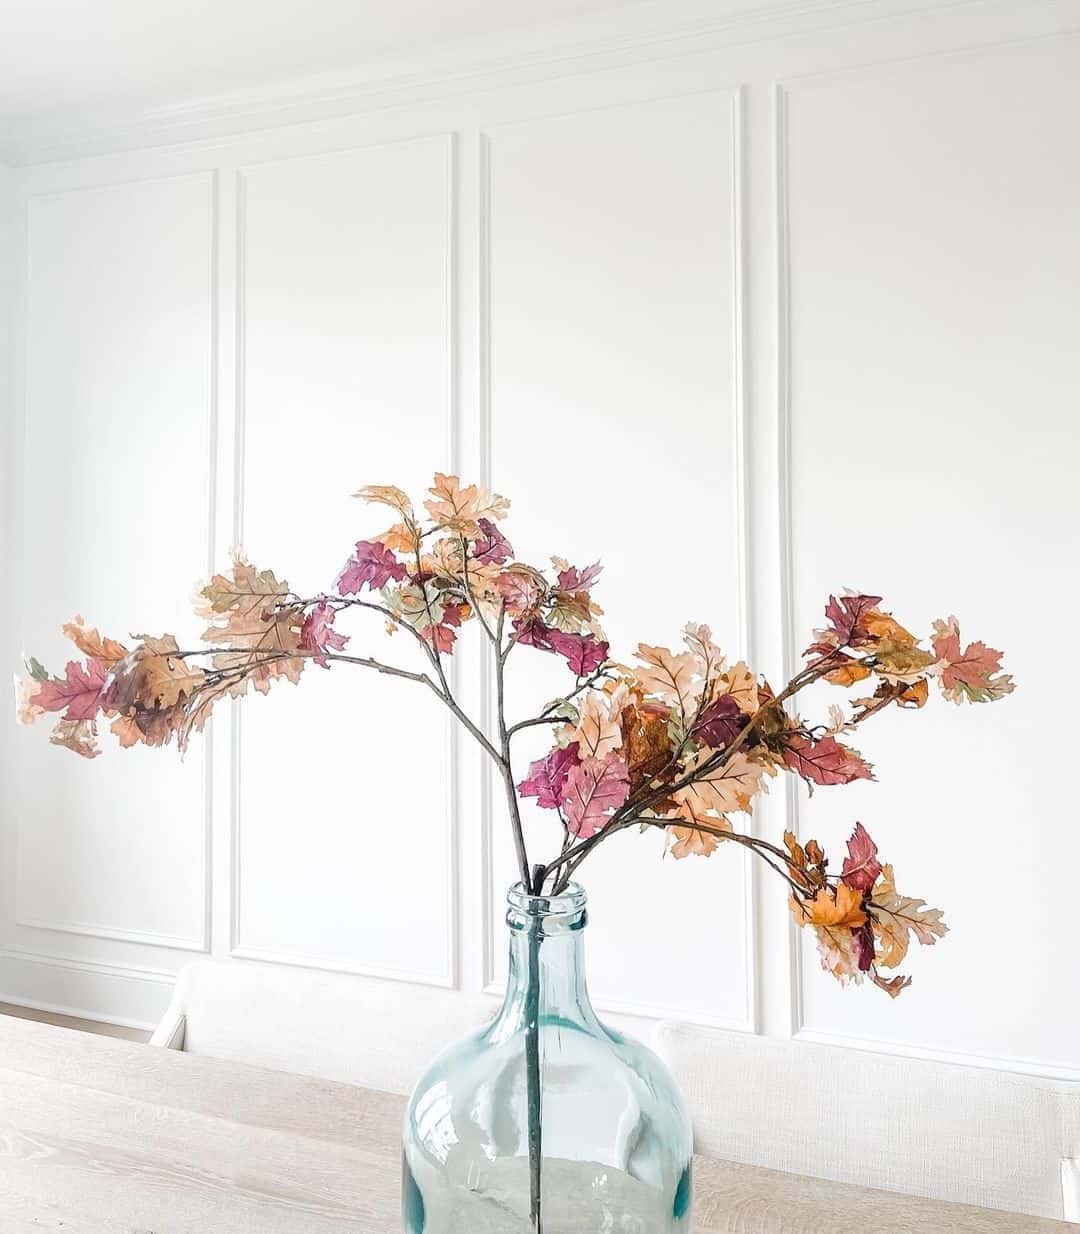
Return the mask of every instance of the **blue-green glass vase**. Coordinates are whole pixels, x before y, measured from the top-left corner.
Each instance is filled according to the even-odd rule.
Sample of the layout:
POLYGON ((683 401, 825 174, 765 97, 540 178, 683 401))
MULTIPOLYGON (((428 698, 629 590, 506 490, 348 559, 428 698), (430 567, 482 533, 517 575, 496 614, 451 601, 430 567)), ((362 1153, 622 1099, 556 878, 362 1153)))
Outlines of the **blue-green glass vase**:
POLYGON ((583 968, 583 933, 587 918, 585 892, 572 883, 563 895, 533 897, 519 885, 509 891, 510 966, 505 1002, 493 1022, 442 1052, 419 1081, 409 1103, 404 1124, 403 1212, 406 1234, 686 1234, 690 1228, 692 1134, 684 1103, 665 1065, 644 1045, 602 1025, 590 1005, 583 968))

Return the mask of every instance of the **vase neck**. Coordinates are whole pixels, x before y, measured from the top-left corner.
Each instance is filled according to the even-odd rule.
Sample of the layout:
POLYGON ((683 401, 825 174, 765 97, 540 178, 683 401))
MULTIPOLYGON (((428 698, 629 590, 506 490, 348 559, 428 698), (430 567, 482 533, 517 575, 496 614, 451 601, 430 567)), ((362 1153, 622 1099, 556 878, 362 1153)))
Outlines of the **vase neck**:
POLYGON ((507 923, 510 935, 508 980, 505 998, 495 1026, 497 1032, 517 1032, 535 1015, 541 1023, 549 1025, 561 1023, 591 1029, 600 1027, 589 1000, 584 969, 584 930, 587 920, 585 891, 573 884, 559 896, 530 896, 518 884, 508 892, 507 923), (530 1004, 530 974, 538 971, 539 1001, 530 1004))

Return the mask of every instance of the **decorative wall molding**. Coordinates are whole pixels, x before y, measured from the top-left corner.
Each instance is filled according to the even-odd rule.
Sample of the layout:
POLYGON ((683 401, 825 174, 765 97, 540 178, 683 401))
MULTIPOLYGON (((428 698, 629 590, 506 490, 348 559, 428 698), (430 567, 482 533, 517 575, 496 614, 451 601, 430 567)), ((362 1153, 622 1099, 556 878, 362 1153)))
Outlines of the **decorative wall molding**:
POLYGON ((209 952, 207 939, 194 940, 154 932, 123 929, 97 925, 72 922, 56 922, 17 916, 14 921, 15 926, 50 932, 97 938, 108 941, 130 942, 138 945, 200 953, 209 952))
MULTIPOLYGON (((447 813, 444 859, 447 880, 446 971, 437 977, 422 971, 352 963, 302 952, 252 946, 242 940, 243 825, 243 729, 241 708, 233 707, 230 719, 229 813, 230 885, 228 954, 234 958, 364 976, 371 976, 453 989, 458 983, 460 924, 458 896, 458 839, 460 828, 458 798, 458 737, 448 712, 443 718, 447 773, 444 791, 447 813)), ((337 154, 443 139, 447 171, 445 300, 447 329, 445 338, 447 374, 443 456, 452 471, 460 434, 460 411, 458 393, 457 225, 458 172, 457 135, 453 130, 390 141, 378 141, 331 152, 337 154)), ((232 308, 235 323, 232 506, 233 545, 244 543, 245 518, 247 407, 246 385, 247 289, 247 184, 245 172, 257 164, 249 164, 236 171, 235 268, 235 301, 232 308)), ((312 156, 302 155, 267 163, 294 163, 312 156)), ((456 680, 458 665, 450 663, 451 681, 456 680)))
POLYGON ((0 160, 17 167, 140 147, 225 138, 259 129, 328 119, 461 93, 695 53, 739 43, 781 38, 895 17, 960 10, 981 0, 770 0, 755 5, 748 0, 678 0, 674 4, 651 3, 609 13, 456 42, 424 55, 376 62, 348 72, 321 74, 237 90, 207 98, 124 106, 88 107, 32 120, 0 133, 0 160))
POLYGON ((3 944, 0 948, 0 955, 22 961, 80 972, 132 981, 157 983, 171 987, 175 982, 176 971, 135 964, 121 964, 99 960, 91 960, 43 951, 14 944, 3 944))

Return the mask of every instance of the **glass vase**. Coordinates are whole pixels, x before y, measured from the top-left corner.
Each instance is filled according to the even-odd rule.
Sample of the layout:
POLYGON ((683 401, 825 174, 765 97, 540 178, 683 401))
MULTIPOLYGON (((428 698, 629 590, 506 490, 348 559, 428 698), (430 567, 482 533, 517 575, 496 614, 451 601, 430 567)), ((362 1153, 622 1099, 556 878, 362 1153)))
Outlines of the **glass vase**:
POLYGON ((505 1001, 493 1022, 453 1045, 436 1058, 413 1091, 404 1122, 403 1213, 405 1234, 685 1234, 690 1228, 692 1132, 683 1102, 664 1064, 644 1045, 601 1024, 590 1004, 583 967, 583 933, 587 918, 585 891, 573 884, 559 896, 529 895, 520 884, 509 891, 510 966, 505 1001))

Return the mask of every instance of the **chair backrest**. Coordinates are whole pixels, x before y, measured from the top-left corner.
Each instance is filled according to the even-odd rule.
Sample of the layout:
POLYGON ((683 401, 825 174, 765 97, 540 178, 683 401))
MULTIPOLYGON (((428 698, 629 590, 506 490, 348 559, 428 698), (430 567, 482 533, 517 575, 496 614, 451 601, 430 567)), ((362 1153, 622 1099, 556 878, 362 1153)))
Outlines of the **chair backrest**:
POLYGON ((426 1066, 443 1047, 493 1017, 499 1006, 497 999, 393 981, 252 962, 204 960, 186 966, 179 975, 172 1002, 154 1041, 190 1052, 336 1080, 407 1095, 426 1066))
POLYGON ((776 1039, 668 1022, 657 1027, 652 1044, 673 1072, 689 1104, 698 1152, 744 1163, 889 1190, 1057 1218, 1080 1218, 1080 1175, 1075 1168, 1080 1157, 1080 1085, 949 1064, 776 1039))

